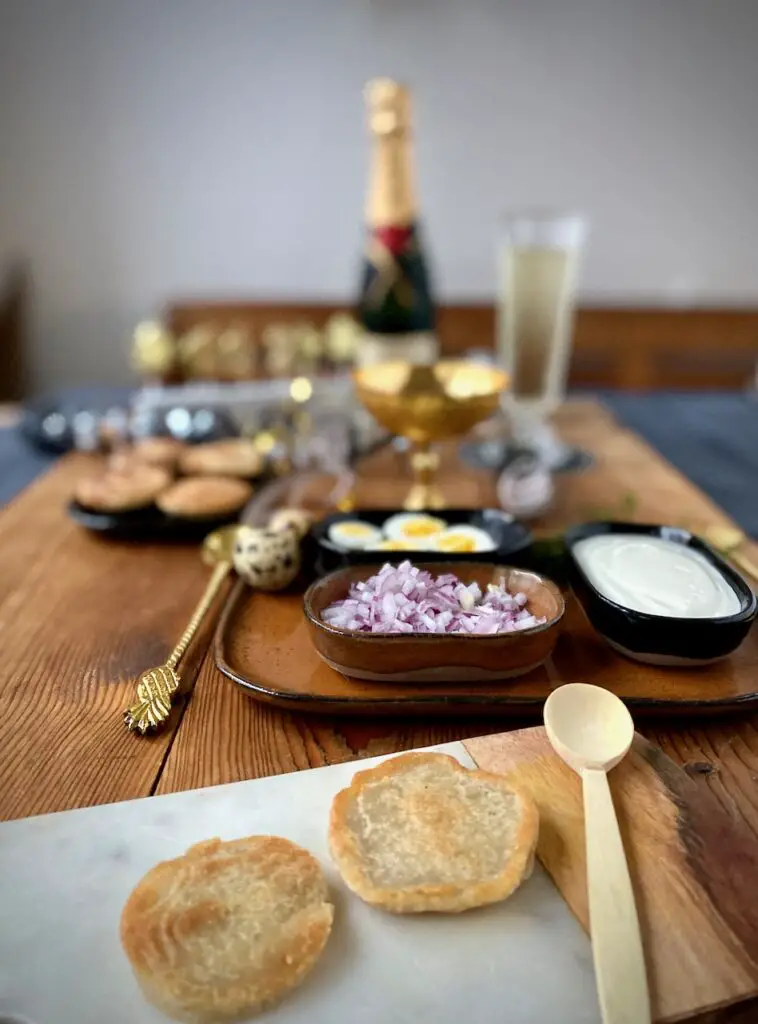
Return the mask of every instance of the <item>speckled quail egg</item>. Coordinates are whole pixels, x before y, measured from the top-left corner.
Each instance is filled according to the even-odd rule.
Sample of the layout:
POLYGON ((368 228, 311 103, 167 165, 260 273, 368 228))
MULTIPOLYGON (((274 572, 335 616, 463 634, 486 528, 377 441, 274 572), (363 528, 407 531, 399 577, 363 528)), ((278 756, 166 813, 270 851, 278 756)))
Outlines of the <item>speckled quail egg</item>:
POLYGON ((269 523, 268 528, 276 532, 290 529, 296 532, 299 538, 304 537, 308 532, 312 524, 312 516, 303 509, 283 507, 272 513, 269 523))
POLYGON ((300 548, 299 539, 293 530, 276 531, 242 526, 238 529, 233 556, 234 567, 239 576, 253 588, 272 591, 284 589, 295 579, 300 567, 300 548))

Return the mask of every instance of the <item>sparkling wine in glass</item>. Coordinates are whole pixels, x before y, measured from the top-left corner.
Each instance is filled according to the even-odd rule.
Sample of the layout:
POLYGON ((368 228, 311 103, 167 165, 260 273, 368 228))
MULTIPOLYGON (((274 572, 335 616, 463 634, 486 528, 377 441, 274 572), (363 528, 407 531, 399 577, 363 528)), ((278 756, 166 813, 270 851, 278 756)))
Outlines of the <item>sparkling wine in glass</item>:
POLYGON ((571 347, 578 273, 587 225, 581 215, 572 213, 524 212, 510 215, 504 219, 499 248, 499 272, 498 291, 499 307, 498 340, 500 359, 510 376, 510 387, 504 398, 504 407, 510 418, 515 442, 522 447, 541 450, 548 464, 558 458, 559 443, 546 420, 563 399, 571 347))

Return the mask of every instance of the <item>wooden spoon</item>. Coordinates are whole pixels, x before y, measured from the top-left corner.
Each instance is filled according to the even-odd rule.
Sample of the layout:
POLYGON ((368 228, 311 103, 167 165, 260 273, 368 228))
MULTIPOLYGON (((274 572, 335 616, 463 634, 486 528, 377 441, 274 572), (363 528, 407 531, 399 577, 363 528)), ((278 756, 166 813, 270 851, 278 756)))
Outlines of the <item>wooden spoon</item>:
POLYGON ((550 743, 559 755, 582 779, 584 805, 590 927, 599 1003, 604 1024, 650 1024, 650 1004, 641 937, 632 886, 606 773, 623 759, 632 744, 634 731, 632 719, 624 703, 608 690, 585 684, 569 684, 552 691, 544 706, 544 723, 550 743))
POLYGON ((750 559, 736 550, 749 538, 737 528, 728 526, 722 527, 715 525, 707 528, 705 532, 705 539, 713 546, 730 559, 753 579, 758 580, 758 566, 750 559))

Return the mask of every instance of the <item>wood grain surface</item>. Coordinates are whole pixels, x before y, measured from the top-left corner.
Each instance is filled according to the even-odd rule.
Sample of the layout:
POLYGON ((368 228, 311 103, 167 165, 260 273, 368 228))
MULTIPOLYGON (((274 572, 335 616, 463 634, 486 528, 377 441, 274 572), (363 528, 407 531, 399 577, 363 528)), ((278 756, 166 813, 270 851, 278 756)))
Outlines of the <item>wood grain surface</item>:
MULTIPOLYGON (((165 660, 188 619, 209 571, 200 563, 197 548, 137 546, 103 543, 73 524, 63 512, 76 477, 87 470, 87 456, 72 456, 59 463, 0 514, 0 813, 4 819, 147 795, 152 791, 183 712, 180 700, 165 732, 138 742, 123 726, 122 711, 133 697, 134 683, 140 672, 165 660)), ((191 680, 194 665, 190 659, 184 678, 191 680)))
MULTIPOLYGON (((208 575, 194 548, 142 547, 93 539, 67 519, 64 507, 77 476, 86 470, 86 456, 64 458, 0 514, 0 702, 0 818, 10 818, 289 771, 496 731, 499 723, 485 716, 464 721, 340 719, 291 714, 256 704, 220 674, 206 655, 187 709, 179 708, 167 732, 146 739, 126 733, 120 713, 131 696, 133 680, 141 670, 161 661, 180 633, 208 575)), ((586 517, 599 507, 619 506, 630 490, 638 494, 637 518, 680 522, 696 529, 712 522, 729 522, 722 512, 637 437, 617 425, 610 413, 594 402, 570 402, 558 417, 564 437, 596 453, 596 468, 578 476, 559 478, 556 508, 540 525, 551 530, 586 517)), ((752 826, 758 840, 758 718, 743 716, 719 725, 645 726, 646 734, 692 773, 695 784, 752 826)), ((408 487, 405 462, 384 452, 365 467, 357 498, 363 503, 393 504, 408 487)), ((460 467, 448 451, 443 472, 462 503, 485 505, 494 500, 490 475, 460 467)), ((206 633, 192 651, 197 661, 210 639, 206 633)))
MULTIPOLYGON (((758 906, 746 895, 758 890, 758 848, 753 833, 731 815, 690 776, 647 740, 637 735, 630 754, 608 777, 629 863, 639 915, 655 1021, 734 1020, 735 1003, 753 1011, 758 1019, 758 906)), ((541 810, 538 856, 583 926, 589 931, 581 781, 554 753, 542 727, 507 734, 465 740, 465 746, 480 768, 511 776, 531 793, 541 810)))

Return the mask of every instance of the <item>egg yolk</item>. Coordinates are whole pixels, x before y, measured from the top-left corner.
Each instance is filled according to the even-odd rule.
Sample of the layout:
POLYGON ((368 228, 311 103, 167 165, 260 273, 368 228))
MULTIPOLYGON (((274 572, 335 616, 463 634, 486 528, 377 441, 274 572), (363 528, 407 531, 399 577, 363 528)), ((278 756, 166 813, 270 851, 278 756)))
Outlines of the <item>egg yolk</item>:
POLYGON ((440 528, 437 524, 422 520, 418 520, 404 524, 402 530, 404 536, 424 538, 440 532, 440 528))
POLYGON ((448 535, 440 540, 438 546, 439 550, 449 552, 472 552, 476 550, 476 542, 470 537, 458 534, 459 535, 448 535))

